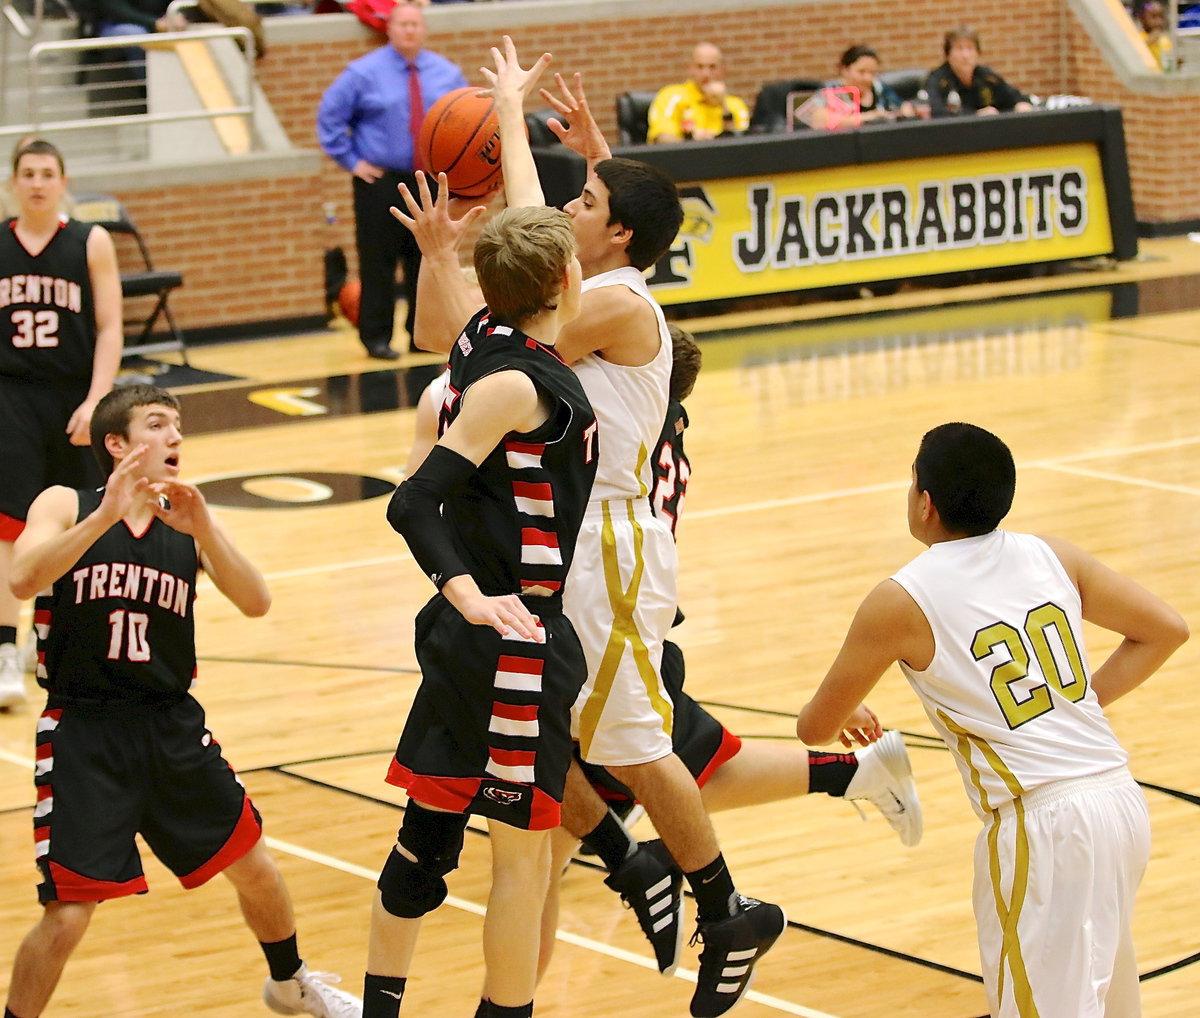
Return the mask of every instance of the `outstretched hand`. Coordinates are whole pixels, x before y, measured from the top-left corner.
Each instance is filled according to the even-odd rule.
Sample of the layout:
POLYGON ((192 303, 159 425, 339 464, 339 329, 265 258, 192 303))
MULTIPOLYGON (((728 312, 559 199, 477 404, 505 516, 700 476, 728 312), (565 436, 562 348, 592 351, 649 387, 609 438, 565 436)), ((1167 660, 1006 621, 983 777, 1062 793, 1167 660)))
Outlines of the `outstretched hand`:
POLYGON ((590 110, 584 89, 582 75, 578 73, 574 74, 572 88, 568 86, 561 74, 555 73, 555 79, 558 95, 545 88, 540 89, 540 94, 565 121, 554 118, 548 120, 547 125, 563 144, 592 163, 611 157, 611 151, 590 110))
POLYGON ((408 211, 408 215, 395 206, 390 208, 391 214, 413 233, 424 256, 429 257, 439 253, 456 252, 461 239, 469 233, 475 220, 486 212, 486 206, 477 204, 470 207, 458 220, 450 216, 450 190, 445 172, 437 175, 438 191, 436 199, 432 196, 425 172, 419 170, 415 173, 419 198, 414 195, 405 183, 400 183, 398 189, 408 211))
POLYGON ((510 36, 503 35, 504 52, 495 46, 490 49, 496 70, 485 67, 480 68, 481 72, 491 85, 489 91, 497 102, 507 98, 521 101, 533 91, 542 74, 552 61, 552 54, 544 51, 533 66, 526 70, 521 67, 514 43, 510 36))

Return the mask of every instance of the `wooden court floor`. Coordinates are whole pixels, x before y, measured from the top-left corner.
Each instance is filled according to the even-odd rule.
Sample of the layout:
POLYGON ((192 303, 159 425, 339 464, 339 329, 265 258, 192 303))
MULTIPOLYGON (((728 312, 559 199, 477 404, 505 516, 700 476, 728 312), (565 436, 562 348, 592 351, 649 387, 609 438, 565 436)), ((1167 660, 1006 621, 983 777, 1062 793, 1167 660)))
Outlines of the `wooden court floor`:
MULTIPOLYGON (((1112 320, 1116 295, 1104 286, 1200 272, 1200 261, 1184 241, 1158 246, 1155 259, 1072 281, 1087 288, 1064 293, 1029 283, 900 296, 862 305, 809 308, 761 317, 700 321, 707 364, 689 405, 694 473, 679 536, 689 689, 738 734, 787 740, 795 712, 823 675, 862 596, 920 550, 906 532, 904 509, 910 462, 922 432, 947 420, 966 419, 994 430, 1012 446, 1020 471, 1011 528, 1066 536, 1168 598, 1200 630, 1197 522, 1200 516, 1200 314, 1177 310, 1112 320)), ((352 334, 336 330, 316 336, 195 349, 192 364, 234 379, 185 391, 184 475, 204 483, 222 518, 268 577, 276 600, 266 619, 244 620, 206 583, 199 588, 199 685, 211 726, 257 802, 297 906, 302 949, 312 968, 340 972, 357 992, 364 962, 370 889, 400 820, 399 797, 381 778, 417 683, 410 624, 429 587, 383 516, 387 491, 400 475, 413 427, 407 362, 384 369, 360 356, 352 334)), ((905 732, 926 812, 924 842, 904 850, 877 814, 863 824, 848 804, 820 796, 734 810, 713 818, 741 889, 784 904, 792 924, 735 1014, 745 1016, 977 1018, 985 1013, 969 903, 971 848, 977 829, 953 766, 897 669, 869 701, 887 724, 905 732)), ((258 998, 264 966, 224 880, 186 894, 149 858, 150 895, 103 905, 46 1015, 128 1018, 164 1014, 230 1018, 267 1013, 258 998)), ((1155 842, 1135 924, 1147 1018, 1195 1018, 1200 997, 1200 887, 1193 876, 1200 833, 1200 744, 1194 729, 1200 638, 1194 639, 1151 681, 1109 711, 1149 800, 1155 842)), ((674 980, 658 977, 634 923, 591 866, 575 863, 566 875, 561 939, 536 1012, 549 1018, 686 1015, 694 951, 674 980)), ((448 904, 426 922, 404 1014, 437 1018, 473 1014, 480 977, 480 911, 487 892, 487 838, 470 834, 448 904)), ((31 844, 33 705, 0 716, 0 987, 19 940, 36 916, 31 844)), ((1108 633, 1090 630, 1087 645, 1094 663, 1115 645, 1108 633)))

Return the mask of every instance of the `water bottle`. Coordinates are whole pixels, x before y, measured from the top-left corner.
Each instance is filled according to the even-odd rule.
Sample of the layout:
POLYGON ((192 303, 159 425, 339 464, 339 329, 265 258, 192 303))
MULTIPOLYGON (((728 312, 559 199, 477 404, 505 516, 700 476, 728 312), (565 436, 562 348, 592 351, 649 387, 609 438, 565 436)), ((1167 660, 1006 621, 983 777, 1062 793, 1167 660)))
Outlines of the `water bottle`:
POLYGON ((921 119, 928 119, 931 115, 931 107, 928 92, 922 87, 917 93, 914 102, 914 110, 917 117, 921 119))
POLYGON ((695 121, 693 112, 690 107, 683 110, 681 121, 681 127, 682 135, 685 140, 691 140, 695 125, 695 121))
POLYGON ((957 115, 961 113, 962 107, 962 100, 957 90, 952 88, 948 93, 946 97, 945 104, 947 112, 951 115, 957 115))

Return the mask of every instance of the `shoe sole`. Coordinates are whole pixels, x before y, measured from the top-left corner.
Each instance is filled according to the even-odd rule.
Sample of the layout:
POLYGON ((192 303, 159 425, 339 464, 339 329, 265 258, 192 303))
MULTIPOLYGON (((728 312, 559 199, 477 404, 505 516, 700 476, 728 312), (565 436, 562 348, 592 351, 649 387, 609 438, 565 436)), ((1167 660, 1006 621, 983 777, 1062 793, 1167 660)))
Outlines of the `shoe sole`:
POLYGON ((900 832, 902 844, 910 848, 919 843, 923 835, 923 813, 912 772, 911 762, 902 737, 899 732, 893 729, 887 733, 881 741, 880 761, 891 774, 898 778, 907 798, 912 804, 911 814, 915 819, 908 829, 909 833, 900 832))
MULTIPOLYGON (((786 912, 780 907, 782 922, 779 932, 764 946, 759 949, 751 962, 752 968, 745 984, 734 998, 719 1014, 725 1014, 737 1005, 749 991, 757 974, 757 966, 762 957, 774 946, 787 928, 787 919, 786 912)), ((706 1016, 696 1016, 695 1012, 691 1012, 694 1018, 706 1018, 706 1016)))
POLYGON ((684 921, 684 899, 681 892, 676 910, 675 918, 677 931, 674 947, 673 959, 667 967, 659 970, 662 976, 670 977, 674 975, 678 967, 682 952, 685 936, 684 921))
POLYGON ((308 1013, 303 1010, 294 1010, 288 1007, 278 1004, 275 1000, 264 995, 264 1002, 269 1009, 276 1014, 288 1016, 293 1016, 308 1013))

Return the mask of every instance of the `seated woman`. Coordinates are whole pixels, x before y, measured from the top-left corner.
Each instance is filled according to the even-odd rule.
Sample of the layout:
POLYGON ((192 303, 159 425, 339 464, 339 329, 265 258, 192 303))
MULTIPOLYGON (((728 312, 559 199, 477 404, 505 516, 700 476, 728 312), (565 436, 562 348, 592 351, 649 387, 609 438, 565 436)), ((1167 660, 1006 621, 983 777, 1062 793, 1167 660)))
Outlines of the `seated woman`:
MULTIPOLYGON (((846 121, 850 127, 876 120, 916 116, 912 103, 902 100, 893 90, 878 79, 880 61, 876 52, 866 45, 853 45, 844 52, 839 61, 839 78, 826 84, 824 88, 837 88, 854 87, 858 92, 860 113, 857 123, 846 121)), ((834 126, 824 91, 819 91, 806 104, 805 119, 811 127, 821 129, 834 126)))

